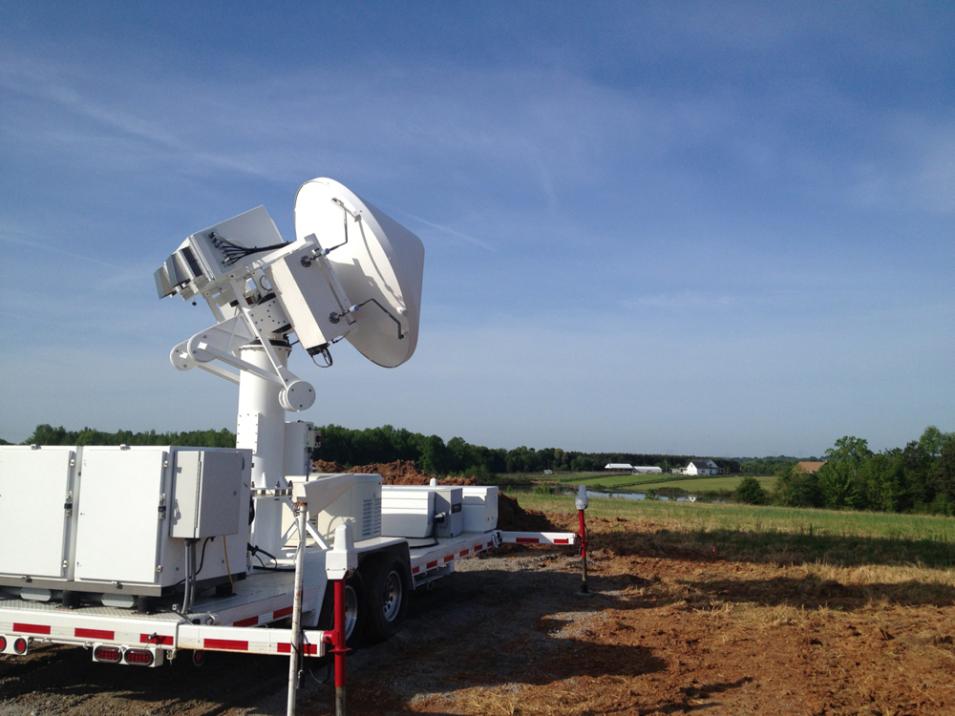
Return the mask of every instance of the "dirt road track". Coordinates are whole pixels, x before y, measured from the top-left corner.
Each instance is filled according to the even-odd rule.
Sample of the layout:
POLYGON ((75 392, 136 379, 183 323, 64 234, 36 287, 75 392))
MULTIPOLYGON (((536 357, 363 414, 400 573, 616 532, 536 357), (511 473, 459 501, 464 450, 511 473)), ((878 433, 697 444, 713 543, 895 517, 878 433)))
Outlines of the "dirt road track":
MULTIPOLYGON (((661 714, 702 712, 712 714, 955 714, 955 575, 950 571, 879 565, 840 567, 732 560, 720 557, 718 548, 662 557, 653 545, 653 525, 594 521, 593 597, 576 596, 579 577, 576 560, 570 554, 528 550, 462 563, 461 572, 431 592, 418 594, 405 629, 390 642, 356 653, 349 663, 351 713, 546 714, 661 714)), ((286 660, 217 655, 200 671, 183 664, 152 671, 92 664, 82 649, 42 648, 25 660, 0 659, 0 715, 33 713, 134 714, 216 714, 283 713, 286 660)), ((331 693, 306 673, 300 703, 304 714, 327 714, 331 693)))

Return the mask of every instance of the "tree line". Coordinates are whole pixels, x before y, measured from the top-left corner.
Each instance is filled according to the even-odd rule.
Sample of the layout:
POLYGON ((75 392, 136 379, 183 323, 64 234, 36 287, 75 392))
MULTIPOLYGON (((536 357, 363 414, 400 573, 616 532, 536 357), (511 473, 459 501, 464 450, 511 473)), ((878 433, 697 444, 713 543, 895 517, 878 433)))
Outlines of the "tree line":
POLYGON ((865 439, 853 436, 840 437, 825 455, 826 463, 814 474, 803 473, 795 466, 783 471, 777 484, 776 501, 784 505, 898 512, 925 512, 950 515, 955 514, 955 433, 944 433, 934 426, 928 426, 918 440, 909 441, 905 447, 873 452, 865 439))
MULTIPOLYGON (((684 466, 696 456, 635 453, 592 453, 551 447, 538 449, 525 446, 508 449, 472 444, 460 437, 453 437, 446 442, 440 436, 423 434, 388 425, 364 429, 353 429, 331 424, 320 428, 321 444, 313 457, 335 462, 346 467, 397 460, 413 460, 421 471, 433 475, 468 474, 480 477, 504 473, 532 473, 546 471, 601 471, 608 462, 658 466, 666 470, 684 466)), ((25 440, 24 444, 57 445, 164 445, 235 447, 235 434, 228 429, 169 432, 123 430, 108 432, 86 427, 76 430, 42 424, 25 440)), ((755 468, 745 460, 713 458, 724 473, 737 473, 755 468)), ((761 458, 754 465, 766 470, 765 460, 770 460, 775 468, 780 459, 795 463, 795 458, 761 458)), ((768 470, 751 474, 767 474, 768 470)))

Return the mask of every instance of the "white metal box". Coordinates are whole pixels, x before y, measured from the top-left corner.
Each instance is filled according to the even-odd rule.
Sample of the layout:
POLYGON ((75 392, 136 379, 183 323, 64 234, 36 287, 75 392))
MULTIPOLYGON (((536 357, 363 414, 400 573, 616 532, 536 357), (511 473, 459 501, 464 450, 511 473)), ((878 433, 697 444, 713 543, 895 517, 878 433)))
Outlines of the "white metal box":
POLYGON ((313 254, 316 244, 307 244, 271 263, 268 270, 275 292, 303 347, 309 350, 323 346, 344 335, 349 331, 350 325, 347 320, 332 320, 331 313, 345 313, 351 306, 326 258, 313 254))
POLYGON ((170 537, 186 539, 195 539, 236 534, 239 530, 239 501, 240 489, 238 477, 243 474, 245 457, 237 451, 224 451, 178 449, 176 453, 176 460, 170 528, 170 537))
POLYGON ((251 461, 251 451, 220 448, 208 448, 87 446, 82 449, 81 490, 75 542, 75 581, 70 588, 77 591, 110 592, 134 595, 160 595, 165 588, 177 586, 184 578, 186 540, 172 536, 175 507, 174 491, 180 456, 187 474, 196 469, 196 453, 215 467, 216 477, 207 483, 210 496, 221 490, 221 485, 230 482, 239 494, 229 497, 222 510, 232 513, 221 517, 205 516, 202 497, 195 502, 200 533, 214 524, 233 526, 238 530, 231 536, 217 536, 206 545, 208 552, 197 578, 200 582, 246 572, 247 567, 248 511, 251 461), (211 456, 216 453, 233 456, 231 466, 211 456))
POLYGON ((284 465, 285 477, 290 480, 294 477, 304 477, 309 475, 311 471, 311 453, 318 444, 319 432, 313 423, 305 421, 290 421, 285 423, 284 454, 284 465))
POLYGON ((70 577, 70 555, 71 535, 75 528, 76 484, 78 447, 1 446, 0 451, 0 584, 11 586, 27 586, 43 588, 61 588, 63 582, 70 577))
POLYGON ((498 520, 498 486, 463 486, 462 491, 464 527, 464 532, 483 532, 496 529, 498 520))
POLYGON ((384 534, 389 536, 422 537, 432 536, 443 537, 456 537, 464 531, 464 522, 462 496, 462 488, 453 486, 407 485, 395 485, 383 487, 382 517, 384 534), (425 514, 425 504, 430 515, 425 514))
POLYGON ((412 538, 434 537, 434 493, 427 489, 407 489, 403 486, 388 485, 382 487, 382 534, 386 536, 396 536, 412 538))

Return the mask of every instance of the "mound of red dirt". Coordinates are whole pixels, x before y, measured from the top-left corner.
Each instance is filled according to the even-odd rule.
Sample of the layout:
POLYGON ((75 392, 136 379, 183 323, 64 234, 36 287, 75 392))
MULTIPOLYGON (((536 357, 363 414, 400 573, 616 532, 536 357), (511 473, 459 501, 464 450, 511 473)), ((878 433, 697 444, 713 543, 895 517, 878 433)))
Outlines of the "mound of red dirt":
MULTIPOLYGON (((372 473, 382 475, 384 485, 424 485, 429 483, 430 476, 423 473, 418 470, 414 461, 406 460, 398 460, 386 463, 376 463, 351 467, 346 469, 333 462, 322 460, 315 460, 312 464, 313 471, 326 472, 372 473)), ((439 484, 450 485, 471 485, 476 484, 473 477, 445 477, 438 480, 439 484)))
POLYGON ((547 531, 556 529, 550 521, 543 513, 523 509, 515 499, 500 492, 498 506, 499 510, 498 517, 498 529, 510 531, 547 531))

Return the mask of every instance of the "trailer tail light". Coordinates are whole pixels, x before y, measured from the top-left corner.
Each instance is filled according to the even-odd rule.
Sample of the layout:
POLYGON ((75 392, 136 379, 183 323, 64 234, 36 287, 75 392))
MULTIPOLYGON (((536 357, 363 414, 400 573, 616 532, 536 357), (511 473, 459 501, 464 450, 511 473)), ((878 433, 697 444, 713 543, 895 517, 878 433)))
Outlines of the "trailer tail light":
POLYGON ((7 641, 5 637, 4 636, 0 636, 0 653, 4 652, 6 650, 7 646, 7 641))
POLYGON ((23 655, 27 653, 28 649, 28 640, 22 637, 19 637, 14 640, 13 645, 14 652, 19 655, 23 655))
POLYGON ((93 660, 98 662, 111 663, 119 663, 122 658, 122 652, 119 647, 106 645, 95 646, 93 653, 93 660))
POLYGON ((126 650, 124 657, 125 663, 131 665, 152 666, 154 661, 154 655, 150 650, 144 649, 131 648, 126 650))

